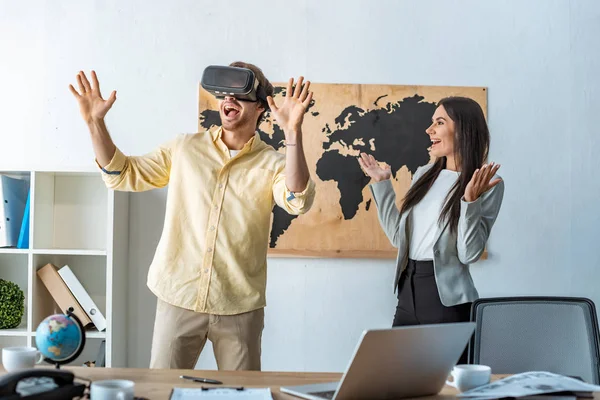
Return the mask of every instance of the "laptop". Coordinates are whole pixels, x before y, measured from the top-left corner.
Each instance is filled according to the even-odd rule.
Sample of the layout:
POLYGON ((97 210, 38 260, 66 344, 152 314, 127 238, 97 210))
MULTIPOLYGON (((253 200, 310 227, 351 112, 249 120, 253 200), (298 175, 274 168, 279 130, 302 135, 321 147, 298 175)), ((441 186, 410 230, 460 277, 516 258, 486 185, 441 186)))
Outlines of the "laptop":
POLYGON ((331 399, 335 400, 358 399, 387 399, 433 395, 440 392, 452 369, 459 359, 475 329, 475 322, 422 325, 368 330, 363 332, 348 367, 339 382, 280 387, 282 392, 306 399, 313 400, 331 399))

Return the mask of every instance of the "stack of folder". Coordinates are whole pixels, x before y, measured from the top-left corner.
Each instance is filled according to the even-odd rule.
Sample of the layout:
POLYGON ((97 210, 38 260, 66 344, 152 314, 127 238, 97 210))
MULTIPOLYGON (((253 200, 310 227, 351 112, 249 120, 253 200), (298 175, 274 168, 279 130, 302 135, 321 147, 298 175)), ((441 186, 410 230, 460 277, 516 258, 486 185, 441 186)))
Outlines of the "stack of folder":
POLYGON ((104 331, 107 325, 106 320, 102 313, 71 269, 67 264, 59 269, 54 265, 49 263, 37 271, 38 276, 45 286, 50 294, 63 312, 72 307, 76 316, 80 319, 85 328, 94 324, 98 331, 104 331))

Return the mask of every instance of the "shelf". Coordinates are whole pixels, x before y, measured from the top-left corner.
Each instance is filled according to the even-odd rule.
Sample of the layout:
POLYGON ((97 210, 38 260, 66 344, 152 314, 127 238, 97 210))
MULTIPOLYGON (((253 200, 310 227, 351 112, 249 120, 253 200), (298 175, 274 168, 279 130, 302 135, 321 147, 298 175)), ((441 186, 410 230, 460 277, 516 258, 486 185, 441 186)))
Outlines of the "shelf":
POLYGON ((27 254, 29 253, 29 249, 25 249, 9 248, 0 248, 0 254, 27 254))
POLYGON ((50 254, 35 254, 32 260, 34 273, 33 280, 34 300, 32 322, 33 330, 44 319, 50 315, 62 312, 42 282, 37 275, 37 271, 50 262, 59 269, 68 265, 103 315, 107 316, 106 309, 107 283, 106 274, 106 257, 102 256, 50 254))
POLYGON ((106 337, 106 333, 105 331, 101 332, 99 332, 96 330, 91 330, 87 331, 86 329, 86 338, 92 338, 105 339, 106 337))
POLYGON ((36 330, 42 320, 50 315, 63 313, 37 274, 38 270, 49 263, 61 268, 68 265, 96 305, 98 309, 110 322, 104 331, 100 332, 91 323, 85 331, 86 345, 82 355, 69 365, 81 365, 85 362, 94 360, 101 347, 105 345, 106 367, 126 367, 127 344, 126 339, 126 315, 127 287, 129 193, 108 190, 96 168, 89 170, 61 170, 1 171, 8 175, 28 180, 30 185, 30 228, 28 248, 0 247, 0 278, 16 283, 23 291, 25 298, 25 310, 20 325, 13 329, 0 329, 0 348, 8 346, 36 346, 36 330))
POLYGON ((94 175, 71 173, 41 173, 34 174, 33 231, 33 249, 84 249, 88 250, 107 249, 108 191, 99 174, 94 175))
MULTIPOLYGON (((105 337, 91 337, 86 335, 86 342, 82 352, 77 359, 70 363, 66 364, 66 366, 83 366, 84 362, 91 361, 95 360, 102 341, 105 337)), ((32 346, 37 347, 35 340, 35 334, 32 341, 32 346)))
MULTIPOLYGON (((96 331, 98 330, 93 329, 91 330, 86 330, 85 334, 86 338, 93 339, 105 339, 106 337, 106 333, 105 331, 101 332, 96 331)), ((12 335, 4 335, 7 336, 24 336, 28 335, 27 331, 25 330, 24 329, 25 333, 24 334, 12 335)), ((31 334, 31 336, 35 338, 36 334, 35 330, 31 334)))
POLYGON ((28 302, 29 291, 28 278, 28 255, 25 253, 5 253, 0 258, 0 278, 16 284, 22 291, 24 296, 24 313, 21 320, 21 323, 18 328, 7 330, 0 330, 0 336, 22 336, 26 335, 26 326, 30 309, 28 302))
POLYGON ((106 256, 108 253, 104 250, 82 249, 33 249, 31 253, 38 255, 55 255, 78 256, 106 256))
POLYGON ((29 339, 25 336, 27 335, 21 335, 17 336, 0 336, 0 348, 14 346, 26 346, 28 345, 28 341, 29 339))
POLYGON ((0 248, 0 255, 7 254, 26 255, 30 253, 38 255, 64 255, 68 256, 72 255, 93 256, 107 256, 107 250, 95 249, 26 249, 4 248, 0 248))
POLYGON ((11 329, 0 329, 0 336, 10 336, 8 337, 17 336, 27 336, 28 332, 26 328, 26 322, 23 322, 19 327, 11 329))

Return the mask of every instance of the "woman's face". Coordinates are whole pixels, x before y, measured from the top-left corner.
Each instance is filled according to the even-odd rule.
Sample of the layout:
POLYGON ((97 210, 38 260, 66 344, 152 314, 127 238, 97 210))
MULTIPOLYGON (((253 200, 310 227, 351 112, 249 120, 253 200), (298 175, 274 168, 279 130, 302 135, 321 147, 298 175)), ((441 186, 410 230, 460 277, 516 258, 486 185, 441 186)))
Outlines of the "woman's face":
POLYGON ((454 144, 455 124, 446 112, 443 106, 439 106, 436 110, 432 118, 432 124, 426 131, 432 141, 432 145, 429 149, 430 154, 435 157, 446 157, 454 155, 454 144))

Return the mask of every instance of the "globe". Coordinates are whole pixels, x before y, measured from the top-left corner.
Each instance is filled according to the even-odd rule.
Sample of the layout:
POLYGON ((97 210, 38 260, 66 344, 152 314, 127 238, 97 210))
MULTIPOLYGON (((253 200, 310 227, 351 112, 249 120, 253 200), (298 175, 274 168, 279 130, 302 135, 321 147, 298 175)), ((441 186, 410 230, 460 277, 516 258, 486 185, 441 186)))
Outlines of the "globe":
POLYGON ((85 343, 85 335, 82 324, 77 317, 73 314, 69 310, 67 314, 58 314, 52 315, 44 319, 39 325, 36 330, 36 344, 38 349, 45 357, 47 362, 55 363, 56 365, 65 364, 74 360, 81 352, 85 343))

